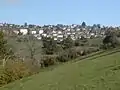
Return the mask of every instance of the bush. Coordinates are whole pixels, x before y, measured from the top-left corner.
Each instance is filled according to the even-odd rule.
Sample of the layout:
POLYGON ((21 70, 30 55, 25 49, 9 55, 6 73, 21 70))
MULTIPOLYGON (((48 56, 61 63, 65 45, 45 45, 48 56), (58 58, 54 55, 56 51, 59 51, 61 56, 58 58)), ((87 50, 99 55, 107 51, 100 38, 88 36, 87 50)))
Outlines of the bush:
POLYGON ((79 56, 77 55, 78 53, 77 54, 78 50, 76 48, 72 48, 68 50, 68 57, 71 59, 73 59, 79 56))
POLYGON ((100 50, 97 48, 89 47, 91 48, 82 49, 79 47, 75 47, 73 48, 72 48, 65 50, 58 55, 57 60, 60 62, 66 62, 70 60, 74 59, 80 56, 83 56, 89 54, 93 52, 96 52, 100 50))
POLYGON ((54 55, 44 55, 46 56, 42 56, 41 60, 42 64, 41 62, 42 65, 40 66, 44 66, 47 67, 51 65, 54 65, 56 62, 56 56, 54 55))
POLYGON ((22 39, 21 38, 17 38, 16 41, 18 42, 22 42, 22 39))
POLYGON ((7 53, 8 53, 7 46, 7 42, 4 38, 4 33, 0 31, 0 57, 2 60, 7 53))
POLYGON ((63 49, 62 45, 57 45, 56 50, 55 49, 56 54, 57 54, 62 51, 63 51, 63 49))
POLYGON ((32 71, 31 73, 29 70, 22 61, 15 61, 9 60, 9 63, 8 61, 4 69, 3 70, 2 75, 0 75, 0 86, 7 84, 16 80, 18 80, 22 78, 27 76, 32 75, 32 71))
POLYGON ((100 45, 96 44, 92 44, 89 46, 94 47, 98 47, 100 45))
POLYGON ((57 60, 60 62, 65 62, 69 60, 68 51, 66 50, 62 52, 58 55, 57 60))
POLYGON ((62 45, 64 45, 63 49, 65 49, 72 48, 74 45, 74 43, 71 37, 69 35, 67 38, 62 41, 62 45))
POLYGON ((74 46, 80 46, 80 39, 78 38, 79 39, 75 40, 74 44, 76 45, 74 46))
POLYGON ((104 46, 106 45, 101 44, 99 48, 102 49, 108 49, 104 46))
POLYGON ((76 48, 72 48, 65 50, 59 54, 57 58, 59 62, 66 62, 72 59, 78 58, 76 57, 83 55, 81 53, 81 49, 79 48, 74 47, 76 48))
POLYGON ((43 50, 45 54, 51 55, 55 53, 57 48, 57 41, 56 41, 52 38, 48 38, 44 37, 42 38, 43 46, 43 50))
POLYGON ((12 50, 9 46, 6 39, 5 40, 4 34, 1 30, 0 33, 0 57, 1 61, 3 59, 9 58, 8 57, 12 59, 14 58, 14 52, 12 50))

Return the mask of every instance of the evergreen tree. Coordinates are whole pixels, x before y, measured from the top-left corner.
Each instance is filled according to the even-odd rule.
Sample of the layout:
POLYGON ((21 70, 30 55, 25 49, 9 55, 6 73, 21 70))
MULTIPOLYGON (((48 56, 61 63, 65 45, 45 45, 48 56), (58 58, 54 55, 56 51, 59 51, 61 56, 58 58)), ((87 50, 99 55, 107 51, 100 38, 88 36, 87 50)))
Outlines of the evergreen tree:
POLYGON ((84 22, 82 22, 82 27, 85 28, 86 27, 86 23, 84 22))

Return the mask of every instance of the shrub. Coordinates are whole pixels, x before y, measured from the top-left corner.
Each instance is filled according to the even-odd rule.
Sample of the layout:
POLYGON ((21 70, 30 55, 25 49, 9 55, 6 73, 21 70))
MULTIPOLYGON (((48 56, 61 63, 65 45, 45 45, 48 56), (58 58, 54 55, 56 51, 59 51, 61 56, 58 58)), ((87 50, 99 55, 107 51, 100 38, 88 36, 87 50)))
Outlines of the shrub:
POLYGON ((112 32, 110 32, 110 34, 109 32, 103 40, 103 43, 106 49, 110 48, 113 47, 111 48, 116 48, 116 46, 118 46, 120 42, 119 41, 118 37, 117 37, 116 33, 112 32))
POLYGON ((44 64, 40 66, 44 66, 43 65, 46 67, 47 67, 51 65, 54 65, 56 62, 56 56, 54 55, 45 55, 44 57, 43 55, 41 59, 42 63, 40 64, 44 64))
POLYGON ((59 53, 58 57, 57 58, 58 61, 61 62, 66 62, 70 60, 74 59, 80 56, 83 56, 89 54, 93 52, 95 52, 99 51, 99 49, 94 47, 91 47, 83 49, 79 47, 75 47, 73 48, 67 49, 59 53))
POLYGON ((78 37, 77 41, 76 39, 74 43, 75 43, 75 46, 80 46, 80 40, 78 37))
POLYGON ((7 42, 4 38, 4 34, 1 30, 0 32, 0 58, 3 59, 4 57, 8 52, 7 46, 7 42))
POLYGON ((51 55, 55 53, 57 48, 57 41, 56 41, 52 38, 48 38, 44 37, 42 38, 43 46, 43 50, 45 54, 51 55))
POLYGON ((0 86, 7 84, 16 80, 18 80, 24 77, 28 76, 32 74, 32 72, 30 72, 28 68, 27 68, 23 62, 19 61, 15 61, 9 60, 9 63, 8 61, 4 69, 3 70, 2 75, 0 75, 0 86))
POLYGON ((68 57, 71 59, 73 59, 77 57, 77 52, 78 52, 76 48, 72 48, 68 50, 68 57))
POLYGON ((64 47, 63 49, 65 49, 72 48, 74 45, 74 43, 71 37, 69 35, 67 38, 63 40, 62 45, 63 43, 64 47))
POLYGON ((66 62, 72 59, 78 58, 77 57, 82 55, 81 52, 80 48, 71 48, 66 50, 65 50, 59 54, 57 58, 58 60, 58 61, 62 62, 66 62))
POLYGON ((56 50, 55 49, 56 54, 57 54, 62 51, 63 51, 63 49, 62 45, 57 45, 56 50))
POLYGON ((100 45, 96 44, 92 44, 89 46, 94 47, 98 47, 100 45))
POLYGON ((100 48, 90 47, 86 49, 85 52, 87 54, 88 54, 99 51, 99 49, 100 48))
POLYGON ((39 73, 41 67, 40 62, 40 60, 32 59, 26 58, 28 59, 24 60, 24 62, 26 66, 30 71, 31 72, 34 74, 39 73))
POLYGON ((68 51, 66 50, 60 53, 59 54, 57 58, 58 61, 61 62, 65 62, 69 60, 68 51))
POLYGON ((105 45, 101 44, 99 48, 102 49, 106 49, 105 45))
POLYGON ((21 38, 17 38, 16 41, 18 42, 22 42, 22 39, 21 38))
POLYGON ((80 43, 80 46, 84 46, 83 42, 81 45, 80 43))

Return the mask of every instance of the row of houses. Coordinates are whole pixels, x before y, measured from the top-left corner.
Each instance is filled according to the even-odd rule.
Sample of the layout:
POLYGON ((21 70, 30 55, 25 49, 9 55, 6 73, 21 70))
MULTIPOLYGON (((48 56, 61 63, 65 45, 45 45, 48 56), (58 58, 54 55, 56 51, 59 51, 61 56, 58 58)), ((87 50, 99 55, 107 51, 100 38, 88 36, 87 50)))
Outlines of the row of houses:
MULTIPOLYGON (((113 27, 100 27, 100 25, 86 26, 87 25, 82 26, 84 25, 78 25, 74 24, 70 25, 64 25, 60 24, 56 25, 47 25, 41 26, 29 25, 27 26, 26 24, 24 28, 24 26, 16 25, 1 25, 0 23, 0 28, 6 29, 10 29, 9 28, 16 34, 22 33, 22 35, 27 35, 28 33, 34 35, 37 39, 41 40, 42 36, 45 37, 50 37, 55 39, 53 40, 57 40, 62 41, 63 39, 69 37, 67 36, 72 36, 70 37, 74 40, 78 38, 82 38, 80 37, 83 36, 86 38, 95 37, 104 37, 105 35, 106 30, 110 29, 111 28, 113 27)), ((119 27, 115 27, 114 29, 119 29, 119 27)))
POLYGON ((83 30, 79 29, 67 29, 63 30, 65 29, 56 30, 50 29, 52 30, 47 29, 49 30, 42 30, 44 29, 36 30, 30 30, 26 28, 24 28, 17 30, 13 30, 14 33, 18 34, 19 32, 23 34, 21 35, 27 35, 28 33, 34 35, 37 39, 41 40, 42 36, 45 37, 50 37, 55 39, 53 40, 57 40, 62 41, 63 39, 69 37, 67 36, 71 36, 72 39, 75 40, 78 38, 82 38, 80 37, 83 36, 86 38, 90 38, 92 36, 96 37, 100 36, 103 37, 105 33, 104 31, 100 32, 98 32, 94 31, 94 32, 90 30, 84 29, 83 30))

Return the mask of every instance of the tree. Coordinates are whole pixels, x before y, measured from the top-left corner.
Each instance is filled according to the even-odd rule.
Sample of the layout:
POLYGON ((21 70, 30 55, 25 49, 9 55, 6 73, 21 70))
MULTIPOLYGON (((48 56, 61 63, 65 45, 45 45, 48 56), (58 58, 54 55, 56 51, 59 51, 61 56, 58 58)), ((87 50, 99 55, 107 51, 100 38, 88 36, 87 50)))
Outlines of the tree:
POLYGON ((97 26, 100 30, 101 26, 100 23, 99 25, 98 23, 97 26))
POLYGON ((81 36, 81 41, 85 43, 88 41, 87 38, 86 38, 83 36, 81 36))
POLYGON ((4 39, 4 35, 2 31, 0 31, 0 58, 2 61, 3 69, 8 59, 13 58, 14 55, 11 48, 8 48, 8 45, 7 40, 4 39))
POLYGON ((75 46, 80 46, 80 39, 78 37, 75 41, 75 46))
POLYGON ((72 39, 69 35, 67 38, 63 40, 63 43, 64 47, 62 48, 67 49, 73 47, 74 44, 72 39))
POLYGON ((30 28, 34 28, 34 25, 30 24, 27 26, 30 28))
POLYGON ((57 41, 56 41, 52 38, 48 37, 44 37, 42 38, 43 46, 43 50, 44 50, 46 54, 52 54, 56 51, 57 45, 57 41))
POLYGON ((82 40, 86 39, 82 34, 81 39, 82 40))
POLYGON ((25 22, 24 25, 24 27, 27 27, 27 22, 25 22))
POLYGON ((4 38, 4 36, 3 32, 0 32, 0 54, 1 58, 4 58, 4 54, 8 53, 7 52, 7 49, 6 48, 7 42, 4 38))
POLYGON ((106 49, 112 46, 113 48, 117 47, 115 46, 119 44, 119 42, 115 33, 111 32, 109 32, 109 34, 108 32, 106 36, 103 40, 103 43, 106 49))
POLYGON ((27 35, 28 35, 32 34, 30 33, 30 29, 28 29, 27 35))
POLYGON ((39 45, 35 42, 37 42, 35 37, 31 35, 27 35, 29 36, 24 39, 28 39, 24 41, 26 41, 26 45, 28 49, 29 54, 30 56, 29 55, 30 59, 34 60, 35 59, 35 55, 39 53, 39 52, 36 51, 39 50, 41 46, 42 45, 39 45))
POLYGON ((94 23, 92 27, 95 28, 98 26, 95 24, 94 23))
POLYGON ((86 27, 86 23, 84 22, 82 22, 82 27, 85 28, 86 27))

